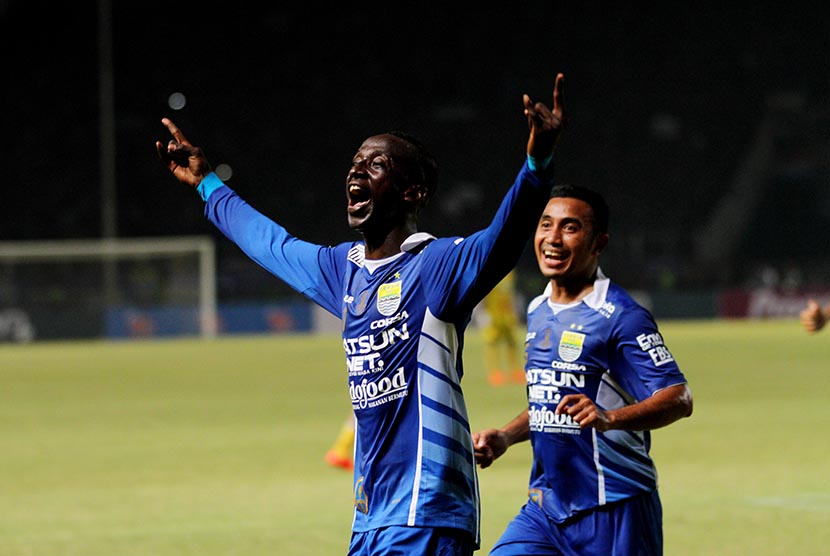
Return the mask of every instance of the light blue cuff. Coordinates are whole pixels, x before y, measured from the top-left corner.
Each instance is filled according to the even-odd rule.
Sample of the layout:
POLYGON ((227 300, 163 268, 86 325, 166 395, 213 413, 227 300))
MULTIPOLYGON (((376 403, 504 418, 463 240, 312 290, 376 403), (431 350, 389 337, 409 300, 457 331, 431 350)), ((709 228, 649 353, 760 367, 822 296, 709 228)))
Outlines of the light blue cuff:
POLYGON ((536 171, 538 167, 538 169, 545 170, 553 159, 553 153, 541 161, 538 161, 533 157, 528 154, 527 157, 528 166, 532 171, 536 171))
POLYGON ((214 172, 210 172, 201 182, 197 187, 197 189, 203 201, 206 201, 214 191, 225 184, 221 180, 214 172))

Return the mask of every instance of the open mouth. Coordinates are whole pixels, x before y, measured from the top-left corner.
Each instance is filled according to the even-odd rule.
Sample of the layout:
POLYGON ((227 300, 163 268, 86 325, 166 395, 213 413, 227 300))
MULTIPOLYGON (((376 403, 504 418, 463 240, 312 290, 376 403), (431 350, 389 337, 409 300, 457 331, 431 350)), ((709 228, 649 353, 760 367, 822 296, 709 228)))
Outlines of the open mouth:
POLYGON ((561 264, 568 259, 568 253, 553 249, 542 249, 541 251, 542 259, 547 266, 553 267, 557 267, 561 264))
POLYGON ((550 249, 543 249, 542 252, 544 259, 550 261, 559 261, 563 260, 567 258, 565 254, 561 252, 550 249))
POLYGON ((358 211, 368 204, 370 197, 369 191, 367 189, 356 183, 351 183, 348 188, 348 207, 350 212, 354 212, 358 211))

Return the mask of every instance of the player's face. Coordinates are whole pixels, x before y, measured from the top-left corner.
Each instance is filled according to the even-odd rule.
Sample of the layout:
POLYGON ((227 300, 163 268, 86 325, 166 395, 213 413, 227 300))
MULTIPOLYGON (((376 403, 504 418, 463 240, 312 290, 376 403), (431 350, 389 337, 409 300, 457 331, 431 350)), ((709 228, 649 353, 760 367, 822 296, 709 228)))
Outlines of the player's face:
POLYGON ((593 212, 590 206, 582 200, 571 198, 551 198, 548 203, 538 225, 534 239, 534 248, 541 273, 548 279, 563 283, 577 284, 591 280, 598 265, 598 258, 607 241, 607 234, 601 234, 596 237, 593 231, 593 212))
POLYGON ((403 192, 407 182, 406 176, 407 164, 411 162, 411 144, 393 135, 385 134, 371 137, 365 140, 354 157, 346 179, 347 211, 350 228, 363 232, 376 228, 393 226, 402 221, 404 210, 403 192))

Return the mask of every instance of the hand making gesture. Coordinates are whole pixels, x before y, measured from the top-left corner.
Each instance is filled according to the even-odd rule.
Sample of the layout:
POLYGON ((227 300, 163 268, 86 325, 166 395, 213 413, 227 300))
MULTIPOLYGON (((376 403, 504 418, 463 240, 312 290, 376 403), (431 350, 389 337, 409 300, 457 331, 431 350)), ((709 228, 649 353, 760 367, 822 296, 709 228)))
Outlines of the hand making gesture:
POLYGON ((179 181, 194 188, 198 186, 211 170, 210 166, 201 148, 191 145, 179 128, 169 118, 162 118, 162 122, 167 128, 173 137, 166 146, 160 141, 155 141, 158 155, 168 168, 179 181))
POLYGON ((564 75, 560 72, 556 77, 553 95, 552 110, 541 102, 534 103, 527 94, 523 95, 524 112, 527 117, 530 134, 527 146, 527 154, 539 161, 543 161, 552 155, 555 146, 560 133, 565 124, 564 107, 564 75))

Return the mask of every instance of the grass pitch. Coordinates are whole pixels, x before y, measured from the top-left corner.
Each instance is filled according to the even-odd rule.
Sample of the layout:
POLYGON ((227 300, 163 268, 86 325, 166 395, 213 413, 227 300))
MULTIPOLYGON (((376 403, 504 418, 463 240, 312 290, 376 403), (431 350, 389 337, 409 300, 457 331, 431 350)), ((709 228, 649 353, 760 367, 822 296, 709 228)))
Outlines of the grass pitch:
MULTIPOLYGON (((349 410, 344 357, 338 336, 326 335, 121 342, 50 343, 0 347, 0 556, 211 556, 285 554, 295 556, 329 556, 346 553, 351 519, 351 475, 325 465, 323 456, 349 410)), ((695 398, 694 416, 653 433, 653 453, 659 472, 664 509, 666 556, 819 556, 830 546, 830 487, 828 459, 830 449, 830 336, 827 331, 808 337, 794 321, 661 322, 666 341, 689 379, 695 398)), ((531 457, 528 444, 515 446, 491 468, 481 472, 483 556, 524 501, 531 457)), ((467 336, 465 388, 473 429, 502 425, 524 408, 524 389, 520 386, 491 387, 486 384, 480 338, 474 329, 467 336)))

